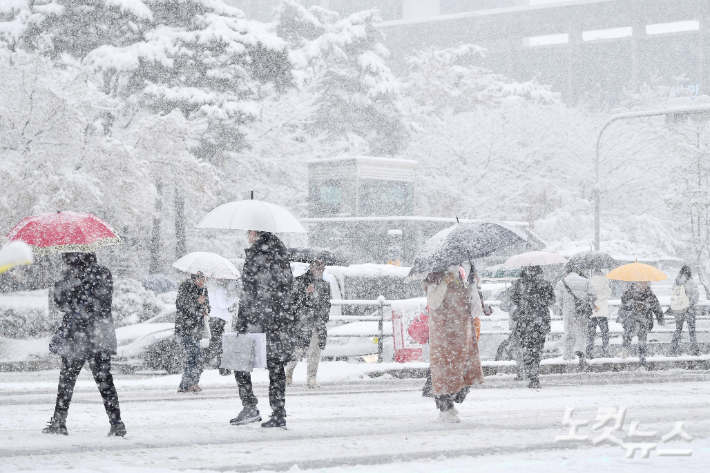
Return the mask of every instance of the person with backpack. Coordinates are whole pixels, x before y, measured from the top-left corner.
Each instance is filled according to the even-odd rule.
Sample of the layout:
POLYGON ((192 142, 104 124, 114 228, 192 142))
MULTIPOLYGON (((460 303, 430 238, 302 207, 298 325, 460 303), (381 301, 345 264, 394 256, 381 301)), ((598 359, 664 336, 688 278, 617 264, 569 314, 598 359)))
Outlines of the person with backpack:
POLYGON ((659 301, 649 286, 648 282, 636 282, 623 295, 621 300, 622 304, 619 310, 619 320, 624 328, 621 358, 627 358, 633 335, 638 336, 639 357, 641 365, 640 370, 646 370, 646 344, 647 334, 653 329, 653 320, 654 314, 660 325, 664 325, 663 314, 659 301))
POLYGON ((691 355, 700 356, 696 335, 695 325, 696 307, 699 297, 698 284, 693 278, 691 269, 688 265, 684 265, 681 269, 675 281, 675 285, 671 295, 670 306, 670 312, 675 318, 676 328, 671 343, 670 356, 679 356, 679 343, 684 322, 687 322, 688 329, 691 345, 691 355))
POLYGON ((568 272, 566 276, 555 285, 555 293, 556 303, 553 309, 557 316, 562 316, 564 329, 563 342, 563 359, 572 360, 575 354, 579 359, 580 367, 584 368, 586 364, 586 354, 589 320, 593 313, 593 309, 597 294, 595 289, 591 282, 580 273, 568 272))
POLYGON ((521 276, 513 285, 511 297, 512 304, 516 306, 516 323, 515 330, 523 352, 524 375, 529 381, 528 388, 537 389, 541 387, 539 380, 539 365, 546 338, 551 328, 550 308, 555 302, 555 295, 552 285, 542 277, 543 273, 541 266, 532 266, 523 268, 521 276))

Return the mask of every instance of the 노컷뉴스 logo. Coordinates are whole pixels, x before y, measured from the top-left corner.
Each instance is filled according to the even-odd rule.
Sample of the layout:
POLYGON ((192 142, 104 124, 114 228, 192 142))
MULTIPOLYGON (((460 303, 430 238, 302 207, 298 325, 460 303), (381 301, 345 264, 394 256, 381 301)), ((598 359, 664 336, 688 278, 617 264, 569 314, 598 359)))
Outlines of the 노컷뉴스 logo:
POLYGON ((569 442, 586 443, 590 441, 595 446, 605 443, 618 446, 625 450, 627 458, 633 458, 638 451, 641 458, 649 458, 651 451, 655 451, 657 456, 661 457, 676 456, 692 456, 692 449, 676 449, 656 448, 660 445, 678 439, 689 443, 694 439, 684 430, 684 422, 676 422, 674 427, 667 433, 658 437, 658 431, 641 430, 638 420, 631 422, 626 434, 623 429, 628 408, 599 407, 597 413, 595 423, 589 427, 594 435, 585 435, 579 432, 580 428, 589 426, 591 420, 573 419, 574 407, 567 407, 563 417, 563 425, 569 428, 567 435, 557 435, 554 442, 569 442))

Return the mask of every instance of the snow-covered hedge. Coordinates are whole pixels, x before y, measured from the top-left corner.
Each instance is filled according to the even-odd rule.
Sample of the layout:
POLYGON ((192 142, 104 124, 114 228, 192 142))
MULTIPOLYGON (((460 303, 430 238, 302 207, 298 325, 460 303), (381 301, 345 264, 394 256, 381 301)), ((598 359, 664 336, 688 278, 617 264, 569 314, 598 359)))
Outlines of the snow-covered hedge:
POLYGON ((35 338, 48 335, 55 329, 54 322, 47 315, 45 310, 30 308, 0 308, 0 337, 16 339, 35 338))
POLYGON ((146 290, 141 283, 141 282, 135 279, 120 279, 114 281, 114 290, 112 308, 114 322, 117 327, 141 322, 157 315, 162 311, 164 306, 153 291, 146 290))

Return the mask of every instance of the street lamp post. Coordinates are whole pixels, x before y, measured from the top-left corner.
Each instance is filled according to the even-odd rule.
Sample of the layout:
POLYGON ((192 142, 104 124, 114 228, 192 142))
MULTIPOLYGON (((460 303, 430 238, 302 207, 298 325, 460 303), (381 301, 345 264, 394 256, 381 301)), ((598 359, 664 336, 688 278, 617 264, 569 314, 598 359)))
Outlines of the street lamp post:
POLYGON ((677 107, 672 107, 664 109, 623 113, 612 116, 604 125, 599 133, 596 144, 595 173, 594 199, 595 205, 595 235, 594 246, 596 251, 600 251, 600 184, 599 180, 600 170, 600 143, 603 134, 610 125, 617 121, 646 117, 661 116, 671 116, 677 119, 683 118, 686 119, 693 116, 706 115, 710 113, 710 104, 705 103, 700 105, 677 107))

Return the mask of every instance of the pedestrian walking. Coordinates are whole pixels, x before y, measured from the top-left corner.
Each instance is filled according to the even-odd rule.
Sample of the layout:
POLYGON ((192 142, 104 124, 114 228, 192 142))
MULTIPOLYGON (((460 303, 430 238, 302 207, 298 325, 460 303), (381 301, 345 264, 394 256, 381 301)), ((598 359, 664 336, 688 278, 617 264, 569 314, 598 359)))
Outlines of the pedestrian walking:
POLYGON ((671 357, 680 355, 679 344, 684 321, 687 323, 691 346, 691 354, 699 357, 700 353, 696 336, 695 322, 696 314, 696 308, 699 298, 698 284, 693 278, 690 266, 684 265, 677 276, 671 298, 670 311, 674 316, 676 325, 676 329, 672 338, 670 352, 671 357))
POLYGON ((209 297, 210 310, 209 315, 210 338, 209 345, 204 352, 205 366, 210 366, 217 365, 220 375, 225 376, 232 374, 230 370, 218 367, 221 365, 222 351, 222 335, 224 334, 226 326, 231 327, 231 314, 229 308, 239 300, 238 296, 230 293, 227 286, 228 280, 214 279, 210 278, 210 283, 207 288, 209 297))
POLYGON ((453 266, 444 271, 429 273, 423 283, 423 288, 426 294, 429 311, 430 366, 433 392, 436 404, 440 411, 439 419, 444 422, 460 422, 454 403, 462 403, 471 385, 483 383, 484 380, 473 317, 473 313, 483 313, 476 283, 467 285, 458 266, 453 266))
POLYGON ((116 355, 117 343, 114 324, 111 311, 113 285, 111 272, 105 267, 98 264, 95 253, 63 253, 62 258, 67 267, 54 287, 54 300, 63 314, 61 326, 50 342, 50 351, 61 356, 61 365, 57 397, 54 414, 43 433, 68 435, 66 424, 67 416, 77 378, 83 366, 87 362, 97 385, 111 426, 108 436, 126 436, 126 428, 121 419, 118 397, 111 372, 111 355, 116 355))
POLYGON ((636 282, 623 295, 621 300, 622 304, 619 310, 619 318, 624 328, 621 357, 627 359, 633 336, 638 336, 638 347, 641 370, 647 370, 646 357, 646 347, 647 335, 653 328, 653 317, 656 317, 660 325, 663 325, 663 313, 657 298, 650 288, 648 282, 636 282))
MULTIPOLYGON (((262 427, 286 427, 285 397, 286 385, 285 364, 292 359, 294 352, 294 341, 293 332, 295 324, 295 317, 292 311, 292 291, 293 277, 290 266, 287 248, 274 234, 267 232, 248 231, 247 237, 252 247, 245 249, 246 257, 242 273, 242 290, 236 326, 236 333, 266 333, 266 342, 267 368, 269 372, 269 401, 272 412, 270 421, 262 423, 262 427)), ((241 425, 261 421, 261 416, 257 408, 258 400, 252 390, 251 373, 234 371, 243 408, 236 418, 229 421, 233 425, 241 425)))
POLYGON ((595 270, 590 280, 597 296, 594 305, 593 312, 588 323, 588 335, 586 355, 589 359, 593 358, 593 351, 596 332, 596 328, 599 327, 602 339, 602 352, 604 357, 608 357, 609 338, 609 310, 608 301, 612 294, 609 284, 602 271, 595 270))
POLYGON ((541 266, 523 267, 520 278, 514 283, 511 298, 512 303, 517 307, 516 326, 516 332, 522 347, 525 376, 529 381, 528 387, 537 389, 541 387, 539 380, 539 364, 546 337, 551 328, 550 308, 555 302, 555 293, 551 284, 543 279, 541 266))
POLYGON ((315 261, 309 264, 309 270, 303 275, 295 278, 293 286, 293 306, 297 319, 295 331, 295 358, 286 365, 286 381, 288 385, 292 384, 294 369, 303 356, 307 354, 307 388, 318 388, 317 375, 321 352, 326 347, 327 337, 327 330, 326 325, 329 320, 331 305, 331 286, 323 277, 325 266, 322 261, 315 261))
POLYGON ((516 375, 514 379, 517 381, 525 380, 524 373, 523 352, 520 338, 516 329, 517 323, 517 306, 513 303, 511 298, 512 294, 512 286, 500 293, 500 304, 499 308, 503 311, 509 313, 509 328, 510 334, 508 338, 500 344, 497 350, 496 361, 504 360, 504 354, 507 350, 508 355, 508 359, 513 359, 516 363, 516 375))
POLYGON ((586 364, 586 357, 589 319, 593 313, 593 305, 596 299, 596 291, 590 281, 581 274, 574 272, 568 272, 566 276, 555 285, 555 303, 553 310, 557 316, 562 316, 564 332, 563 339, 563 359, 568 360, 574 359, 575 354, 579 359, 580 366, 584 368, 586 364))
POLYGON ((199 382, 203 366, 200 342, 204 328, 205 318, 210 312, 210 305, 206 285, 206 279, 202 273, 198 272, 180 284, 176 301, 175 335, 185 352, 184 369, 178 392, 200 392, 199 382))

